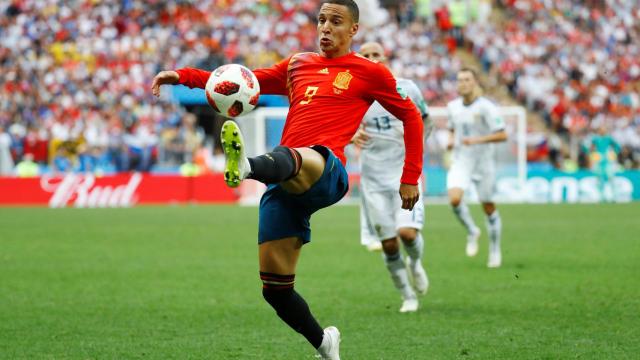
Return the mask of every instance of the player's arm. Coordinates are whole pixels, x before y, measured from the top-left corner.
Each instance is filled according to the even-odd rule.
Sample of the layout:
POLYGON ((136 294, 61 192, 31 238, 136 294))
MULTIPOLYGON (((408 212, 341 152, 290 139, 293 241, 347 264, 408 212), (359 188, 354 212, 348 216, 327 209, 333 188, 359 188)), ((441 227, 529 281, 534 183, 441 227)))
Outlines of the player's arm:
POLYGON ((423 124, 421 114, 408 96, 402 96, 399 92, 396 86, 396 80, 388 69, 383 64, 372 64, 375 68, 372 78, 377 82, 373 84, 372 97, 377 101, 388 111, 403 122, 404 132, 405 154, 405 161, 401 178, 400 195, 403 201, 403 209, 412 209, 419 198, 418 182, 422 172, 423 156, 423 124))
POLYGON ((351 140, 351 143, 358 147, 363 148, 367 146, 370 138, 369 134, 365 131, 364 123, 363 122, 357 131, 354 135, 351 140))
POLYGON ((455 140, 455 130, 452 128, 450 128, 449 131, 449 136, 447 144, 447 150, 451 150, 454 148, 455 140))
MULTIPOLYGON (((211 72, 204 70, 192 68, 184 68, 173 71, 161 71, 154 77, 152 85, 152 93, 156 96, 160 96, 160 86, 181 84, 191 88, 197 88, 204 89, 211 74, 211 72)), ((286 84, 287 69, 289 58, 269 68, 263 69, 257 69, 253 71, 259 82, 262 94, 280 94, 287 95, 286 84)))
POLYGON ((616 155, 618 155, 621 151, 621 147, 619 143, 614 139, 611 137, 610 136, 611 142, 611 144, 616 155))
POLYGON ((487 101, 485 112, 485 119, 492 134, 481 136, 468 137, 462 140, 465 145, 482 144, 498 142, 503 142, 507 140, 507 134, 505 128, 505 123, 501 115, 497 106, 487 101))
POLYGON ((182 84, 192 88, 200 88, 204 89, 210 75, 209 71, 192 68, 183 68, 183 69, 163 71, 159 72, 154 78, 152 84, 152 94, 156 96, 160 96, 160 87, 163 85, 171 85, 182 84))
POLYGON ((429 109, 421 91, 418 87, 414 82, 410 82, 409 89, 409 96, 414 104, 420 112, 422 118, 423 124, 424 140, 428 139, 434 127, 433 121, 429 118, 429 109))
POLYGON ((482 144, 497 142, 503 142, 507 140, 507 134, 505 130, 499 130, 488 135, 480 136, 468 137, 463 139, 463 144, 467 145, 482 144))

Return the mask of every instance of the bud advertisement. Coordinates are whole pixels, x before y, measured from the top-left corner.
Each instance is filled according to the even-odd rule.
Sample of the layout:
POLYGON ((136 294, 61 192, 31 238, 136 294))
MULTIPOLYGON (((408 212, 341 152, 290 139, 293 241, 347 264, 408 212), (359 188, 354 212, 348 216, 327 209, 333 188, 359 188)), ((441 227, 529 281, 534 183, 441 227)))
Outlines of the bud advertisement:
POLYGON ((129 207, 140 204, 203 203, 233 203, 237 201, 239 196, 236 192, 225 185, 222 175, 211 175, 195 177, 186 177, 171 175, 166 176, 135 173, 110 176, 97 177, 91 174, 78 174, 70 173, 63 176, 45 176, 38 178, 0 178, 0 205, 38 205, 56 208, 68 207, 85 208, 114 207, 129 207))

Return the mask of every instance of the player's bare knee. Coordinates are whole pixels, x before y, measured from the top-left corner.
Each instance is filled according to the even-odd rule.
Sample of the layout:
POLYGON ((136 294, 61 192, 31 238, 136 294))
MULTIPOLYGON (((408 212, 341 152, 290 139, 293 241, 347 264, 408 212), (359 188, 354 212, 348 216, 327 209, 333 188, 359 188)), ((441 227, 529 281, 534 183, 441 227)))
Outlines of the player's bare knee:
POLYGON ((461 198, 459 197, 450 196, 450 202, 451 206, 456 207, 458 207, 459 206, 461 202, 461 198))
POLYGON ((402 241, 403 243, 408 244, 412 243, 417 237, 417 230, 413 228, 400 228, 398 231, 398 235, 402 241))
POLYGON ((448 194, 451 206, 456 207, 461 203, 462 199, 463 193, 461 189, 453 188, 448 191, 448 194))
POLYGON ((391 255, 396 254, 399 250, 399 246, 397 238, 390 238, 392 239, 388 239, 381 241, 382 245, 383 251, 386 254, 391 255))
POLYGON ((486 215, 490 215, 494 213, 496 209, 495 203, 483 203, 482 205, 485 213, 486 215))

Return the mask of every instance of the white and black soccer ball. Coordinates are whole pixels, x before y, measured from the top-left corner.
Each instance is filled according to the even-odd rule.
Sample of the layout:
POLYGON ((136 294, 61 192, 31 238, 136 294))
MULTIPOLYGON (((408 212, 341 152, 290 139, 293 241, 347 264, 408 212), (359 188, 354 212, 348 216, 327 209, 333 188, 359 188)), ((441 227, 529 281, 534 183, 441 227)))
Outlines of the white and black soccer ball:
POLYGON ((219 67, 211 73, 205 87, 205 93, 208 102, 215 111, 226 117, 233 118, 246 114, 254 109, 257 104, 260 93, 259 83, 254 73, 244 66, 237 64, 228 64, 219 67))

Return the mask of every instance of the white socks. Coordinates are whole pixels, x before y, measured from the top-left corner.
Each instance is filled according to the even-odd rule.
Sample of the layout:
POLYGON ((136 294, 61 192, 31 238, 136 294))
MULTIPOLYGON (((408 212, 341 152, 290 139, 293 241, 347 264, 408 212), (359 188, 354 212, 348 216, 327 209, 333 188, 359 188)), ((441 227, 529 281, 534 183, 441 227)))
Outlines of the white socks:
POLYGON ((474 222, 469 210, 465 202, 460 202, 457 207, 452 207, 453 211, 459 220, 467 230, 468 234, 476 233, 478 229, 474 222))
POLYGON ((502 229, 501 218, 497 209, 492 214, 486 217, 486 226, 488 233, 490 241, 490 249, 500 250, 501 231, 502 229))
POLYGON ((403 242, 406 252, 413 262, 420 262, 423 255, 424 241, 421 232, 418 231, 416 239, 408 245, 408 244, 403 242))
POLYGON ((383 254, 384 259, 391 276, 391 278, 395 286, 401 293, 403 299, 412 299, 417 297, 413 289, 410 284, 407 268, 399 250, 396 254, 391 255, 383 254))

